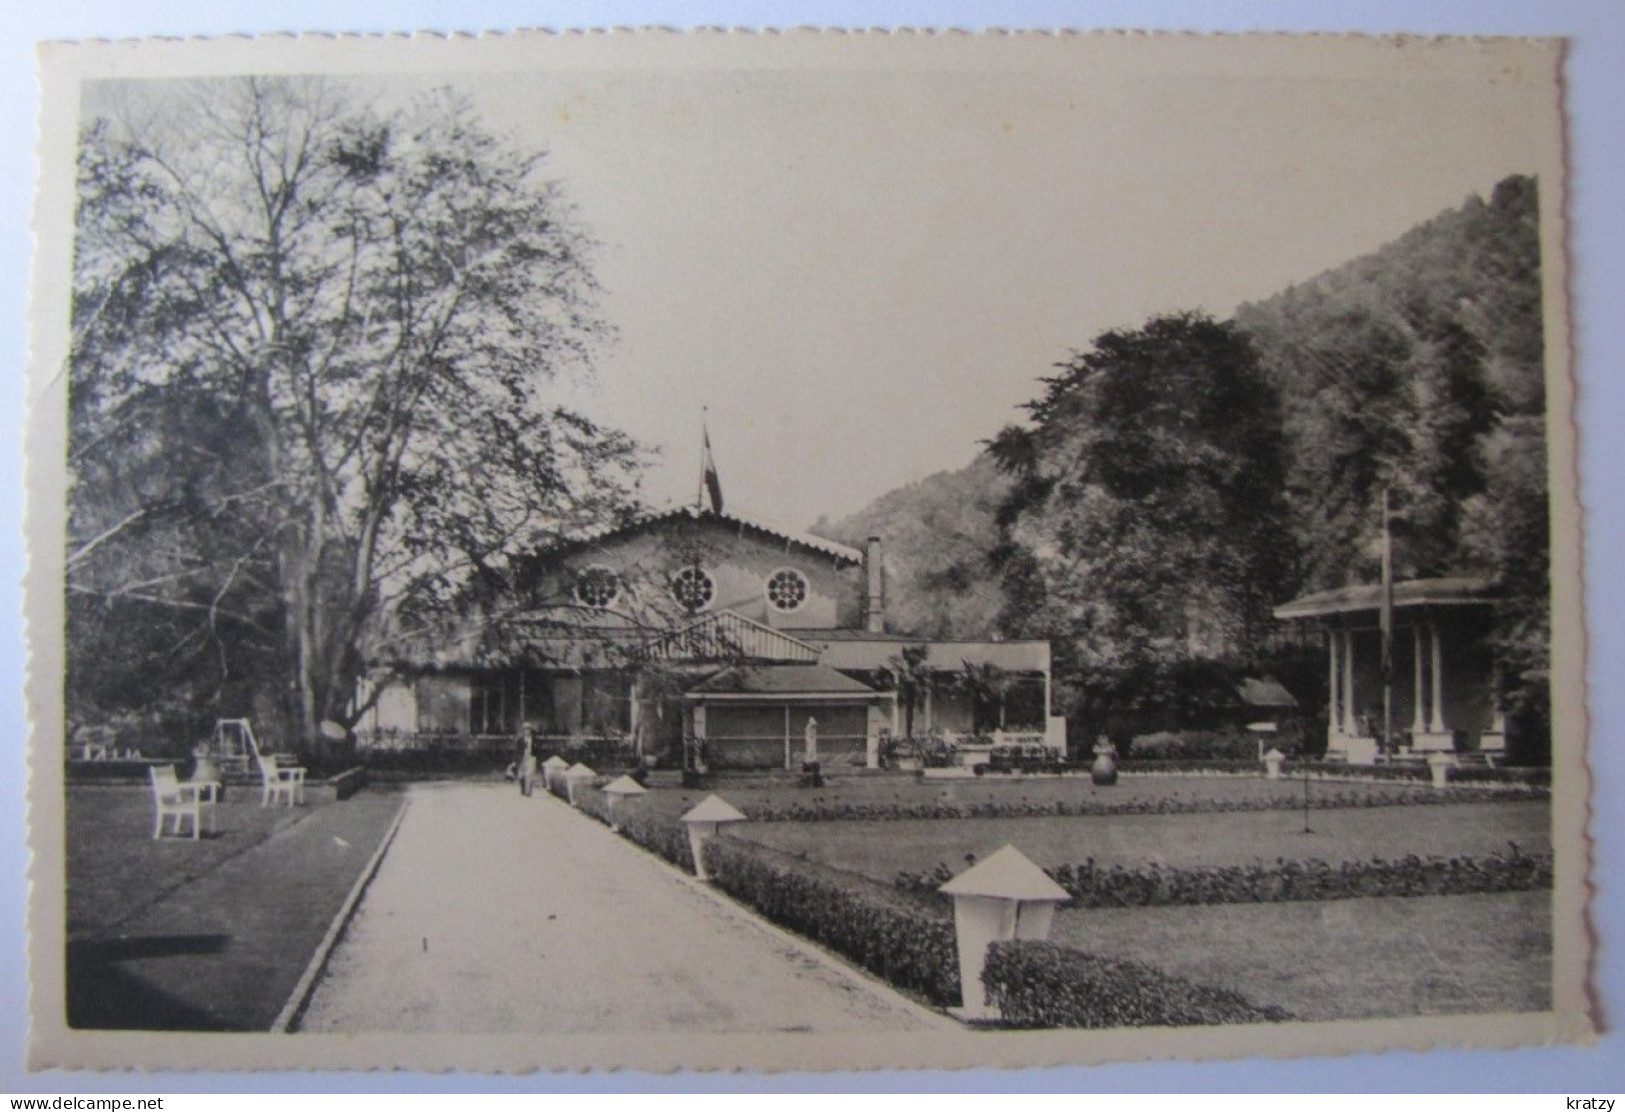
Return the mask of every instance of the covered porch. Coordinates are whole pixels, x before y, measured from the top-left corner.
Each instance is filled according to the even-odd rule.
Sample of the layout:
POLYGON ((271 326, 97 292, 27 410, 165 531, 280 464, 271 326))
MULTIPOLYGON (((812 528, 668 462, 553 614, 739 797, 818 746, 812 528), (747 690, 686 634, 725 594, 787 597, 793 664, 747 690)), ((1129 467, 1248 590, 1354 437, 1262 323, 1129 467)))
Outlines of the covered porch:
POLYGON ((718 770, 791 769, 814 760, 827 767, 878 767, 880 734, 892 720, 896 696, 817 663, 730 667, 697 684, 685 694, 688 734, 701 744, 705 766, 718 770))
POLYGON ((1382 588, 1377 585, 1348 587, 1306 595, 1274 610, 1279 620, 1313 623, 1323 630, 1327 647, 1327 755, 1360 764, 1373 764, 1383 755, 1424 757, 1431 752, 1478 753, 1493 761, 1506 753, 1506 721, 1495 695, 1494 664, 1489 642, 1494 599, 1485 581, 1462 577, 1404 581, 1393 586, 1391 658, 1387 683, 1383 675, 1382 588), (1385 722, 1390 723, 1393 733, 1384 745, 1385 722))

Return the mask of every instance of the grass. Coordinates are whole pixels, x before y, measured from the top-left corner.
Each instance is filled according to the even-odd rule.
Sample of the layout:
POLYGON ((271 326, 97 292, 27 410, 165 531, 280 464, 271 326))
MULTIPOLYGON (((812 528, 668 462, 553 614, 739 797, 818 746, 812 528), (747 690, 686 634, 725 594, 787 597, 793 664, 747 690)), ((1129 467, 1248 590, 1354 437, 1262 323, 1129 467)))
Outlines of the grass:
POLYGON ((107 929, 126 919, 176 887, 211 872, 239 854, 303 820, 313 812, 310 807, 261 808, 259 790, 230 787, 215 816, 217 833, 207 833, 196 843, 189 838, 152 838, 154 807, 149 786, 71 786, 66 797, 67 919, 69 932, 107 929))
POLYGON ((1050 939, 1093 953, 1139 960, 1199 983, 1235 989, 1257 1004, 1280 1006, 1302 1021, 1438 1014, 1534 1011, 1550 1008, 1552 939, 1549 891, 1481 895, 1364 899, 1304 903, 1059 911, 1050 939))
POLYGON ((1530 854, 1550 849, 1549 806, 1542 801, 1435 807, 1351 808, 1310 812, 1311 834, 1303 834, 1303 815, 1290 811, 1157 815, 739 824, 731 829, 732 835, 890 883, 900 871, 928 871, 943 862, 958 872, 973 854, 978 861, 1008 843, 1044 867, 1081 863, 1090 858, 1104 866, 1158 864, 1173 867, 1314 859, 1336 862, 1407 855, 1479 856, 1506 851, 1511 841, 1530 854))
POLYGON ((320 940, 404 801, 399 792, 366 791, 346 801, 289 808, 260 808, 258 791, 230 793, 217 814, 220 835, 200 839, 152 839, 152 798, 148 787, 71 787, 67 794, 67 1010, 73 1027, 235 1031, 265 1030, 283 1007, 320 940))

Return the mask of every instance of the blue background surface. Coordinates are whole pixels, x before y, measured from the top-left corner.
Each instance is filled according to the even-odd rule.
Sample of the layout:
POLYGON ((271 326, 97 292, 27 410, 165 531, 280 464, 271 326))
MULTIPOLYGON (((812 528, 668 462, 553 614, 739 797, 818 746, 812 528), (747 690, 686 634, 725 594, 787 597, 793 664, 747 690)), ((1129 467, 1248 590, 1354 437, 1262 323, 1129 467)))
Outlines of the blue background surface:
POLYGON ((877 26, 1392 32, 1561 35, 1569 37, 1571 271, 1579 384, 1581 495, 1585 505, 1594 797, 1593 923, 1598 937, 1594 983, 1605 1023, 1625 1009, 1625 924, 1620 827, 1625 807, 1625 683, 1618 682, 1625 650, 1625 570, 1617 559, 1625 523, 1625 484, 1613 453, 1625 408, 1625 277, 1625 179, 1621 141, 1625 136, 1625 7, 1602 0, 1444 2, 1413 0, 1269 2, 1174 0, 1063 3, 1034 0, 945 3, 840 0, 553 3, 494 0, 371 2, 367 0, 63 0, 0 13, 0 385, 0 715, 0 1089, 15 1093, 174 1092, 788 1090, 1239 1091, 1485 1091, 1618 1092, 1625 1088, 1625 1036, 1608 1032, 1595 1047, 1385 1054, 1298 1060, 1144 1064, 1012 1072, 732 1075, 534 1075, 518 1078, 403 1074, 79 1074, 25 1072, 25 774, 21 611, 25 320, 36 101, 32 51, 35 40, 292 31, 468 31, 581 26, 877 26))

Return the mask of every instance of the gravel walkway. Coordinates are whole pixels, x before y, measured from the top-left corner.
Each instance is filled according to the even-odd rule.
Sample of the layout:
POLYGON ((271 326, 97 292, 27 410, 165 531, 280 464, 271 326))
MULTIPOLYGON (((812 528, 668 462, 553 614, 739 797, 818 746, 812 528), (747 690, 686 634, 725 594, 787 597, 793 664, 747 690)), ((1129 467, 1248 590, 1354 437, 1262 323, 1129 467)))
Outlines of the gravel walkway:
POLYGON ((866 977, 784 938, 751 915, 677 874, 672 868, 541 792, 527 800, 510 786, 461 784, 415 787, 407 816, 302 1017, 300 1030, 324 1032, 715 1033, 904 1031, 951 1025, 866 977))

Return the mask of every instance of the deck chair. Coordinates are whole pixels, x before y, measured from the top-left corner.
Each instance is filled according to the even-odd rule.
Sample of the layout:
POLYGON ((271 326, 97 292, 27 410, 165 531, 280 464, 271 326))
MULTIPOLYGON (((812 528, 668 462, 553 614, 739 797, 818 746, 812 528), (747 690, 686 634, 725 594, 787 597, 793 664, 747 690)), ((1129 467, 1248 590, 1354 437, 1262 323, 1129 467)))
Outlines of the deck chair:
POLYGON ((207 815, 211 832, 215 829, 215 806, 218 800, 219 783, 212 781, 179 782, 174 765, 152 766, 150 774, 156 810, 153 838, 158 839, 163 836, 166 820, 173 816, 174 836, 181 836, 184 820, 191 819, 191 835, 194 841, 200 838, 202 819, 207 815))

